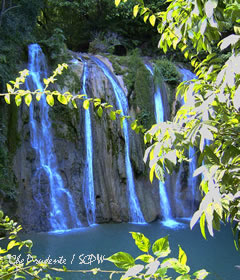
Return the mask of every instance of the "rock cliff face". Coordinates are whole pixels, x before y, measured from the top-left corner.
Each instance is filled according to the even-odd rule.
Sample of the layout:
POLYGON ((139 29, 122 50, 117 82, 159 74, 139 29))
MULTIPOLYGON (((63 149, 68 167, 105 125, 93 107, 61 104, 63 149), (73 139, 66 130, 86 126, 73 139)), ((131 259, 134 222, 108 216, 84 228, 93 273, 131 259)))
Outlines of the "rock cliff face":
MULTIPOLYGON (((119 119, 113 122, 105 112, 101 119, 95 112, 93 106, 90 106, 92 124, 93 146, 93 166, 96 206, 96 223, 111 222, 129 222, 129 213, 126 186, 127 181, 125 163, 124 148, 125 142, 119 119)), ((84 142, 84 110, 80 103, 78 109, 58 104, 49 110, 52 122, 54 151, 57 157, 59 170, 64 182, 65 187, 69 189, 75 202, 78 216, 83 224, 87 224, 86 215, 83 198, 82 187, 84 172, 86 149, 84 142)), ((21 144, 18 148, 14 160, 14 170, 17 180, 19 193, 17 214, 21 223, 26 230, 43 231, 49 230, 50 226, 48 221, 49 197, 48 181, 45 175, 40 176, 40 184, 36 183, 37 164, 36 153, 31 147, 29 136, 30 130, 28 119, 28 109, 24 104, 19 112, 18 123, 18 130, 21 136, 21 144), (40 193, 44 200, 44 204, 39 198, 40 193)), ((134 174, 136 191, 145 220, 151 222, 160 216, 158 182, 149 183, 147 167, 143 163, 144 148, 142 135, 138 135, 130 130, 130 157, 134 174)), ((94 63, 88 60, 89 75, 87 82, 87 91, 88 97, 98 98, 111 104, 117 109, 115 97, 110 83, 101 70, 94 63)), ((81 80, 83 69, 82 61, 71 65, 71 71, 81 80)), ((123 86, 123 82, 119 76, 119 83, 123 86)), ((68 83, 76 82, 70 79, 68 83)), ((39 105, 35 104, 36 111, 39 105)))
MULTIPOLYGON (((125 162, 125 140, 119 119, 112 121, 108 115, 104 112, 101 118, 97 115, 94 106, 90 105, 93 145, 93 169, 96 209, 96 223, 117 222, 128 222, 130 217, 127 193, 127 178, 125 162)), ((49 218, 50 196, 49 182, 44 173, 37 177, 38 171, 37 156, 35 150, 31 147, 30 138, 29 109, 24 103, 18 110, 17 124, 16 129, 20 139, 19 143, 13 157, 13 168, 18 188, 16 216, 26 231, 46 231, 50 230, 49 218)), ((83 225, 87 225, 87 218, 83 195, 83 184, 85 173, 86 146, 85 148, 84 110, 80 101, 77 109, 70 106, 62 105, 56 101, 54 106, 49 109, 49 115, 52 122, 53 148, 56 155, 59 172, 64 182, 64 186, 69 190, 75 203, 78 218, 83 225)), ((130 143, 130 158, 133 170, 136 191, 144 218, 148 223, 162 217, 160 208, 159 185, 155 178, 151 185, 148 175, 148 166, 143 163, 144 150, 143 135, 137 134, 129 129, 130 143)), ((102 102, 107 102, 117 109, 115 96, 111 84, 100 68, 86 56, 84 58, 88 63, 87 95, 91 98, 101 98, 102 102)), ((69 63, 70 68, 69 75, 64 76, 62 91, 70 91, 77 94, 81 92, 81 80, 83 72, 83 63, 76 59, 69 63)), ((178 174, 174 173, 173 177, 167 177, 166 183, 173 216, 181 216, 183 212, 177 203, 179 202, 178 198, 184 200, 186 189, 176 198, 176 190, 181 192, 181 187, 176 186, 178 174)), ((168 99, 166 95, 166 88, 162 85, 163 102, 166 114, 169 115, 168 99)), ((139 108, 130 108, 129 115, 135 118, 139 108)), ((125 87, 121 76, 116 76, 119 83, 127 95, 127 91, 125 87)), ((111 69, 111 63, 105 58, 99 57, 111 69)), ((34 105, 36 114, 38 115, 39 106, 36 101, 34 105)), ((154 86, 149 99, 154 101, 154 86)), ((188 207, 193 202, 185 201, 184 207, 188 207)), ((64 213, 70 216, 71 213, 64 213)), ((56 87, 60 89, 60 84, 56 87)))

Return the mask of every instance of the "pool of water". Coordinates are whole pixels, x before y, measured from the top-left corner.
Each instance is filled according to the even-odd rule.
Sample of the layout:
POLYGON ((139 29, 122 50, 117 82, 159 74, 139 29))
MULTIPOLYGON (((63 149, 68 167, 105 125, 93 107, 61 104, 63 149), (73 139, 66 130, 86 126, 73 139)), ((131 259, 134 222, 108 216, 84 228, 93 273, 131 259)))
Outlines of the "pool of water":
MULTIPOLYGON (((39 259, 52 259, 57 261, 55 267, 64 265, 69 269, 91 269, 96 267, 114 270, 115 266, 106 260, 101 263, 101 258, 109 256, 117 252, 122 251, 130 253, 134 258, 142 253, 136 246, 129 232, 132 231, 141 232, 153 242, 159 238, 169 235, 169 241, 172 252, 169 256, 178 258, 178 243, 183 248, 188 257, 187 265, 189 265, 192 273, 199 269, 203 268, 212 273, 205 279, 216 280, 240 280, 240 270, 235 266, 240 264, 240 253, 236 251, 233 242, 231 229, 227 226, 222 226, 221 231, 215 233, 215 237, 209 237, 206 241, 201 235, 198 224, 193 230, 189 230, 189 221, 180 221, 184 224, 176 229, 169 229, 159 222, 155 222, 147 225, 123 224, 108 224, 96 225, 86 228, 59 233, 43 233, 25 234, 20 237, 23 239, 32 239, 34 243, 33 249, 33 253, 37 255, 39 259)), ((94 274, 65 273, 57 275, 67 280, 70 279, 109 279, 109 275, 103 274, 92 275, 94 274)))

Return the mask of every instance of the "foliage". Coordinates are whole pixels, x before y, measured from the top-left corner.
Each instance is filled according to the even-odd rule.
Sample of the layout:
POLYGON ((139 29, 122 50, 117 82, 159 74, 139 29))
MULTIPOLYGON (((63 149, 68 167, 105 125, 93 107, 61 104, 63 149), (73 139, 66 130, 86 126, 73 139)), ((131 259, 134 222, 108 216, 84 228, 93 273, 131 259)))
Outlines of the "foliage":
POLYGON ((70 106, 73 108, 78 108, 77 100, 83 100, 82 105, 85 110, 89 109, 90 104, 92 103, 99 117, 101 118, 103 113, 103 109, 109 110, 109 115, 110 119, 115 120, 118 115, 119 116, 121 127, 124 119, 128 119, 130 116, 121 115, 123 111, 119 110, 112 110, 113 106, 105 102, 102 104, 101 99, 97 98, 86 98, 86 94, 78 94, 74 95, 69 92, 62 93, 56 90, 52 91, 48 88, 57 80, 56 76, 62 74, 63 70, 68 68, 67 64, 63 63, 63 65, 59 64, 57 68, 53 71, 53 75, 46 79, 44 77, 43 82, 45 86, 42 92, 37 88, 33 93, 29 90, 23 90, 19 88, 25 82, 26 78, 29 74, 29 71, 26 69, 19 72, 20 76, 14 81, 10 81, 7 85, 7 93, 1 93, 0 96, 4 96, 5 102, 10 105, 11 101, 11 97, 14 97, 15 103, 19 107, 24 99, 24 101, 27 106, 30 106, 34 96, 38 102, 44 94, 47 104, 52 107, 55 102, 55 97, 61 104, 70 106))
MULTIPOLYGON (((173 122, 166 122, 152 127, 145 135, 145 142, 151 145, 145 152, 145 162, 149 157, 150 173, 151 182, 155 173, 159 179, 164 171, 171 173, 178 161, 188 160, 184 155, 184 151, 193 145, 199 149, 199 168, 195 171, 194 176, 202 174, 201 189, 204 196, 198 210, 194 215, 191 222, 192 228, 199 218, 202 233, 205 238, 205 222, 209 232, 213 236, 213 229, 220 230, 220 221, 233 223, 233 235, 237 234, 238 245, 240 245, 240 142, 239 134, 240 128, 240 72, 239 68, 240 60, 240 34, 238 14, 240 13, 240 4, 238 0, 221 0, 195 1, 169 0, 169 6, 165 12, 154 13, 141 2, 133 8, 134 17, 139 13, 144 17, 144 21, 149 20, 152 26, 156 25, 161 37, 158 45, 165 53, 171 46, 175 49, 179 48, 183 53, 185 57, 190 59, 198 78, 189 82, 181 83, 176 94, 181 94, 184 98, 186 104, 179 109, 173 122), (232 53, 225 63, 218 59, 219 53, 223 53, 226 49, 232 53), (212 53, 212 44, 218 47, 218 53, 212 53), (202 59, 198 54, 204 50, 206 58, 202 59), (191 42, 192 48, 190 48, 188 42, 191 42)), ((114 1, 118 4, 122 1, 114 1)))
POLYGON ((120 45, 123 43, 123 39, 117 33, 111 32, 103 33, 105 32, 100 32, 96 34, 95 33, 93 41, 90 42, 89 48, 89 52, 92 53, 113 53, 114 51, 114 46, 116 45, 120 45))
POLYGON ((136 108, 137 106, 137 118, 142 125, 147 129, 148 129, 152 126, 155 121, 154 111, 153 100, 153 88, 152 84, 153 84, 152 78, 150 73, 146 68, 144 64, 142 64, 137 70, 134 86, 134 104, 136 108))
POLYGON ((53 30, 53 34, 50 35, 50 37, 44 40, 39 41, 39 42, 43 47, 43 48, 50 59, 51 64, 54 65, 60 63, 58 62, 66 61, 70 56, 69 54, 68 56, 67 49, 65 43, 66 39, 64 35, 62 30, 58 28, 56 28, 53 30))
POLYGON ((124 270, 103 270, 96 268, 89 270, 69 270, 64 266, 61 268, 51 267, 47 261, 48 260, 39 260, 31 251, 33 244, 31 240, 26 240, 22 241, 17 234, 23 228, 12 220, 11 220, 0 211, 0 232, 5 236, 1 238, 6 240, 6 248, 0 248, 0 278, 6 279, 14 279, 21 278, 26 279, 26 276, 36 279, 50 280, 54 279, 58 280, 62 278, 57 277, 53 278, 49 273, 49 270, 63 272, 91 273, 95 275, 100 272, 110 274, 110 280, 114 274, 121 275, 121 279, 142 279, 142 277, 149 279, 173 279, 167 276, 168 269, 173 269, 177 274, 181 274, 175 280, 194 279, 198 280, 207 278, 208 273, 205 269, 199 270, 193 273, 194 278, 191 278, 190 273, 190 268, 187 264, 187 257, 183 249, 179 245, 179 253, 178 258, 166 258, 171 252, 168 239, 168 236, 156 240, 152 246, 148 238, 145 237, 142 233, 132 232, 131 233, 136 245, 143 253, 134 259, 130 254, 123 252, 119 252, 105 259, 113 263, 119 268, 124 270), (21 251, 22 259, 20 260, 14 255, 12 250, 14 248, 21 251), (140 261, 144 264, 135 264, 140 261), (152 256, 150 253, 150 247, 152 250, 152 256), (164 259, 160 262, 163 257, 164 259))
POLYGON ((19 64, 21 64, 25 57, 25 48, 30 41, 34 40, 33 31, 36 24, 37 18, 38 13, 41 7, 42 0, 35 0, 31 1, 25 0, 5 0, 0 1, 0 91, 5 90, 4 85, 5 87, 6 82, 16 75, 19 64))
POLYGON ((136 245, 143 253, 134 259, 130 254, 124 252, 120 252, 116 253, 108 258, 107 260, 114 263, 116 267, 126 270, 125 274, 120 279, 164 279, 169 280, 173 277, 168 277, 167 273, 169 269, 173 269, 178 276, 175 280, 192 279, 205 279, 209 273, 205 269, 199 270, 195 272, 192 276, 189 274, 190 268, 187 264, 187 258, 186 254, 183 249, 179 245, 179 253, 178 258, 169 258, 168 255, 172 252, 169 245, 168 236, 163 237, 155 241, 151 247, 150 240, 141 233, 137 232, 130 232, 134 240, 136 245), (141 261, 141 264, 135 263, 141 261))
POLYGON ((160 72, 163 77, 163 80, 168 83, 171 84, 175 85, 180 83, 181 79, 181 76, 177 70, 175 65, 170 61, 166 59, 161 59, 163 60, 157 60, 155 63, 155 74, 156 72, 158 73, 160 72))

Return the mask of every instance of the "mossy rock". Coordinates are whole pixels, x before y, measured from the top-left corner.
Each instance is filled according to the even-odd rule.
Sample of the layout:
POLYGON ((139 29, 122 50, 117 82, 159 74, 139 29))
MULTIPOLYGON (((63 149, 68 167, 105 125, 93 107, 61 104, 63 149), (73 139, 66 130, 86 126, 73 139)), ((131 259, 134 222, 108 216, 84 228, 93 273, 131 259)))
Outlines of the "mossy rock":
POLYGON ((134 86, 134 104, 136 108, 137 111, 140 110, 137 114, 137 118, 144 127, 148 129, 155 123, 154 109, 153 92, 153 82, 152 77, 150 73, 146 68, 144 64, 142 64, 138 69, 136 74, 136 78, 134 86))

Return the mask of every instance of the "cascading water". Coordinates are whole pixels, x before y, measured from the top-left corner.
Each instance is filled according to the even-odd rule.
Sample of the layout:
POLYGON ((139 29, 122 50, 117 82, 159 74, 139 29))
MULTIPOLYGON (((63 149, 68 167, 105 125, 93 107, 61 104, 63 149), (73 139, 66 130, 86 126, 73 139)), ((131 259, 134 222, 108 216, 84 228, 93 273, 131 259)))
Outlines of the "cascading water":
MULTIPOLYGON (((196 152, 194 147, 190 147, 189 150, 189 158, 190 160, 189 165, 188 184, 188 189, 192 190, 191 191, 191 197, 188 199, 191 199, 191 208, 189 213, 186 212, 188 211, 185 211, 184 215, 187 216, 191 216, 193 213, 195 209, 195 204, 194 202, 196 198, 197 181, 197 177, 193 177, 194 170, 197 168, 197 161, 196 152)), ((196 75, 194 74, 189 70, 183 68, 179 68, 180 73, 181 72, 183 81, 187 81, 189 80, 196 79, 196 75)), ((183 104, 184 106, 184 99, 182 98, 180 102, 182 106, 183 104)))
MULTIPOLYGON (((136 194, 133 173, 132 168, 130 160, 129 149, 129 139, 128 124, 125 119, 123 122, 123 130, 125 142, 125 161, 127 177, 128 195, 131 222, 141 224, 145 222, 143 215, 141 211, 140 204, 138 198, 136 194)), ((119 84, 109 69, 102 61, 95 57, 91 56, 92 61, 96 63, 102 70, 110 82, 114 91, 116 97, 118 109, 122 110, 122 115, 128 115, 128 104, 127 99, 124 92, 119 84)))
MULTIPOLYGON (((37 170, 35 174, 38 178, 39 186, 36 187, 40 190, 40 177, 43 175, 48 178, 50 194, 49 222, 53 231, 66 230, 70 228, 80 227, 81 224, 77 216, 75 206, 71 194, 64 186, 63 181, 58 171, 56 156, 53 151, 53 141, 51 131, 51 121, 48 115, 48 111, 49 107, 46 102, 45 96, 42 96, 39 102, 39 109, 38 116, 34 109, 34 105, 32 101, 29 112, 31 145, 36 152, 38 163, 37 170)), ((39 89, 42 93, 43 89, 42 79, 47 77, 46 64, 44 55, 39 45, 37 44, 31 44, 29 47, 29 76, 27 80, 26 85, 29 90, 39 89)), ((41 194, 37 196, 41 199, 41 194)))
MULTIPOLYGON (((159 186, 160 204, 163 216, 164 221, 163 222, 164 225, 168 227, 176 227, 178 223, 174 220, 172 216, 171 209, 167 193, 165 184, 159 180, 159 186)), ((164 110, 162 98, 159 85, 158 87, 157 85, 156 90, 156 91, 154 95, 155 111, 155 118, 157 123, 160 123, 164 121, 164 110)), ((145 64, 146 67, 150 72, 152 76, 154 75, 153 70, 149 65, 145 64)))
MULTIPOLYGON (((95 223, 95 212, 96 208, 95 201, 94 182, 93 177, 93 155, 92 134, 90 110, 91 109, 85 110, 85 143, 86 151, 85 170, 84 174, 83 191, 84 200, 87 217, 88 223, 90 225, 95 223)), ((82 88, 83 94, 87 95, 86 87, 86 83, 88 76, 88 66, 86 61, 85 61, 80 57, 84 64, 83 74, 82 81, 82 88)))

